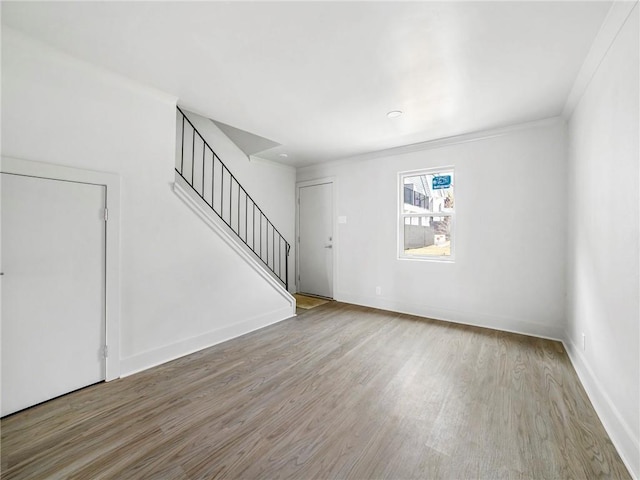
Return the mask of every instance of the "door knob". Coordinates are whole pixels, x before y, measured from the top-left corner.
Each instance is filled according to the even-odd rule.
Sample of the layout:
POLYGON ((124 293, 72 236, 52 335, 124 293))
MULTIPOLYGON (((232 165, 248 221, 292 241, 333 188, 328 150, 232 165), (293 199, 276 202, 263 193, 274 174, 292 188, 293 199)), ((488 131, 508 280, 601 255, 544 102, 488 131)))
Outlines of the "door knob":
POLYGON ((323 248, 332 249, 332 245, 328 245, 323 248))

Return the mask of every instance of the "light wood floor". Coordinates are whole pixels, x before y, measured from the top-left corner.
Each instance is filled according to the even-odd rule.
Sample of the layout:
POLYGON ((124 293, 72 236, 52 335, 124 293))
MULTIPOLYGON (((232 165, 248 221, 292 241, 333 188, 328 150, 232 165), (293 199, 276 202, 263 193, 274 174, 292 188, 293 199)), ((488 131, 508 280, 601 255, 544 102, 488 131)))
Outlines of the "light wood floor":
POLYGON ((588 400, 561 345, 557 342, 435 321, 332 302, 278 324, 127 378, 94 386, 2 419, 2 478, 146 479, 273 478, 311 479, 316 478, 460 479, 477 478, 557 479, 630 478, 588 400))

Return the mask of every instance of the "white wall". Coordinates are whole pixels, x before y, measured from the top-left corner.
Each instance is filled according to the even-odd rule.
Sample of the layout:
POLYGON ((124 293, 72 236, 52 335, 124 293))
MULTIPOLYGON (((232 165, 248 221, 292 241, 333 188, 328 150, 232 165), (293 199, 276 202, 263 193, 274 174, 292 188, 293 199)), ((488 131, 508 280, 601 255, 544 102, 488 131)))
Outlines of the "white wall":
POLYGON ((568 123, 569 143, 568 177, 569 181, 568 215, 569 221, 568 252, 568 302, 567 346, 582 381, 617 448, 636 477, 640 477, 640 377, 639 188, 639 128, 639 9, 637 5, 614 41, 591 81, 568 123), (586 336, 586 348, 582 348, 582 333, 586 336))
MULTIPOLYGON (((292 311, 285 300, 269 286, 197 217, 172 192, 175 158, 175 98, 154 91, 50 49, 4 27, 2 33, 2 155, 114 173, 121 175, 121 354, 123 375, 153 365, 284 318, 292 311)), ((255 174, 276 182, 273 189, 293 191, 293 177, 264 174, 270 168, 261 164, 248 178, 255 174)), ((292 208, 282 213, 284 223, 294 224, 292 208)))
POLYGON ((335 224, 336 283, 334 287, 335 299, 459 322, 561 339, 564 331, 565 191, 564 124, 556 119, 509 130, 497 136, 460 143, 436 144, 409 153, 393 153, 375 158, 298 170, 298 182, 329 176, 336 177, 337 216, 347 216, 347 224, 335 224), (455 167, 456 195, 455 263, 399 260, 397 251, 398 199, 398 172, 416 169, 451 165, 455 167), (382 295, 375 296, 376 286, 381 286, 382 295))

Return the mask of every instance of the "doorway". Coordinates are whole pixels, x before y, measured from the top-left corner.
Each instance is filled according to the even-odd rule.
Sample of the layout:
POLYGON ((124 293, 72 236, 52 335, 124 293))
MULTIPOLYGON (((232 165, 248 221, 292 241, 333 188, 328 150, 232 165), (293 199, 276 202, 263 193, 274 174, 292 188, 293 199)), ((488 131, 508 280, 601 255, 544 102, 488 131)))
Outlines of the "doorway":
POLYGON ((2 157, 1 187, 2 241, 1 255, 2 313, 2 416, 97 382, 120 377, 119 349, 119 177, 114 174, 6 157, 2 157))
POLYGON ((104 355, 105 335, 105 227, 104 223, 105 186, 38 178, 2 173, 2 223, 3 290, 2 307, 2 416, 6 415, 105 379, 104 355))
POLYGON ((333 181, 321 181, 317 183, 298 185, 298 290, 301 293, 329 298, 333 298, 333 272, 334 250, 333 213, 333 181))

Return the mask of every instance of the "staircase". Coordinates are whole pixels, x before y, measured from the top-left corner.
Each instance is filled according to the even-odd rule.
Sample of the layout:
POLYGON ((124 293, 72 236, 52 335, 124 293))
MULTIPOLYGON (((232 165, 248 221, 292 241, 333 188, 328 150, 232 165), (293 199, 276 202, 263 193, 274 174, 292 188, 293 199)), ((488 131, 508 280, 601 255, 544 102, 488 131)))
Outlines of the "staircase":
POLYGON ((250 252, 283 287, 288 291, 288 259, 290 251, 290 245, 223 162, 181 109, 177 106, 178 114, 178 156, 175 169, 180 183, 200 200, 199 206, 219 219, 226 226, 225 230, 240 242, 244 249, 250 252))

